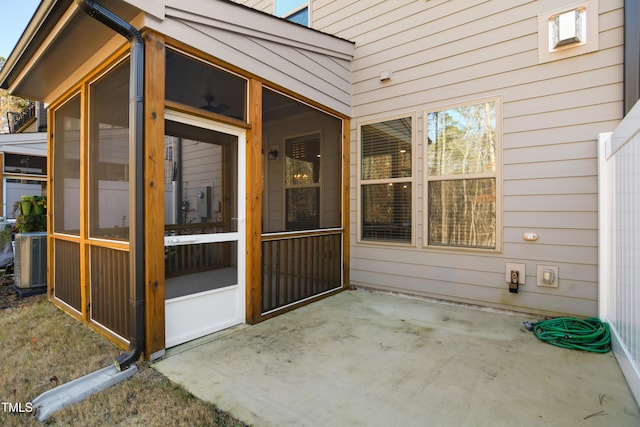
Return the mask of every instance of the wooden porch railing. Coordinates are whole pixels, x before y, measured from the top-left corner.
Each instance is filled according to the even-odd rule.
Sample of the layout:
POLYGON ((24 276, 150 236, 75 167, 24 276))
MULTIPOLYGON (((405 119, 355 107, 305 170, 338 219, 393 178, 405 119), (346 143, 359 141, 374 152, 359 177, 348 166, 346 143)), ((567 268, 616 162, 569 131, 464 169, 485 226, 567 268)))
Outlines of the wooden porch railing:
MULTIPOLYGON (((167 278, 176 277, 197 272, 213 270, 230 266, 231 252, 231 242, 223 242, 219 243, 204 243, 181 245, 165 247, 165 275, 167 278)), ((208 234, 218 232, 224 229, 225 225, 221 223, 198 223, 196 224, 185 224, 165 225, 165 236, 176 236, 200 234, 208 234)))
POLYGON ((266 236, 262 237, 262 297, 262 313, 267 313, 341 287, 342 283, 341 267, 342 263, 342 231, 325 231, 319 232, 290 235, 266 236))

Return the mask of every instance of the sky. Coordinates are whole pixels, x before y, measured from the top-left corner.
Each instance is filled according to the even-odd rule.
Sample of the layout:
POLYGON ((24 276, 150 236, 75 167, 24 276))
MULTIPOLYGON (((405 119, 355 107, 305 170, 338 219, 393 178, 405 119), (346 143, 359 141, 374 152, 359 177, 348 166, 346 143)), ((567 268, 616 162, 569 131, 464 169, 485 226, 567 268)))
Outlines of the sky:
POLYGON ((0 0, 0 10, 2 11, 0 15, 0 57, 7 58, 15 46, 18 40, 26 28, 41 0, 0 0))
POLYGON ((277 16, 281 16, 302 5, 307 3, 307 0, 278 0, 275 2, 276 14, 277 16))
MULTIPOLYGON (((6 58, 9 56, 26 27, 41 0, 0 0, 0 23, 0 57, 6 58)), ((305 0, 280 0, 276 2, 277 11, 276 14, 280 16, 303 4, 308 2, 305 0)))

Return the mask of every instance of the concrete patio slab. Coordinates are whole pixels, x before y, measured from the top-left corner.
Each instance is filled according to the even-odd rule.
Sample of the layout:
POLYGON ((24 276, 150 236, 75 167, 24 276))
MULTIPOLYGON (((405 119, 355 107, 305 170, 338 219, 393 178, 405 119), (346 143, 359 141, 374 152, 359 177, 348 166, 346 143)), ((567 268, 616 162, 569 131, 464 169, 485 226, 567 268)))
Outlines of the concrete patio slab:
POLYGON ((598 354, 558 348, 541 342, 523 327, 522 322, 540 320, 534 317, 471 308, 360 290, 345 292, 253 326, 238 328, 172 349, 164 359, 154 364, 155 368, 203 400, 211 402, 249 424, 257 426, 441 426, 640 426, 640 412, 612 354, 598 354))

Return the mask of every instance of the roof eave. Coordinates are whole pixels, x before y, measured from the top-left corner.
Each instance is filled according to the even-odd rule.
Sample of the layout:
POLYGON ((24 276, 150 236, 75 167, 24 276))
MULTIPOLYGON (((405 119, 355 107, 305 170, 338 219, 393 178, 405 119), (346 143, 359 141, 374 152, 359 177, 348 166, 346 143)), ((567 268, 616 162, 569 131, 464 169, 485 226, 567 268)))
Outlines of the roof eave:
MULTIPOLYGON (((74 0, 45 0, 40 5, 10 56, 6 66, 0 72, 0 87, 7 89, 10 94, 33 100, 44 100, 64 82, 72 77, 78 70, 86 68, 94 56, 109 44, 113 48, 113 39, 117 45, 126 43, 126 39, 117 33, 82 13, 74 0)), ((100 0, 100 3, 116 14, 132 21, 141 11, 123 0, 100 0)))
POLYGON ((66 7, 61 3, 70 3, 70 1, 48 0, 42 0, 15 46, 6 61, 2 69, 0 69, 0 88, 5 89, 9 89, 9 80, 21 63, 26 62, 25 54, 31 45, 31 43, 45 23, 48 17, 52 15, 54 10, 60 10, 66 7))

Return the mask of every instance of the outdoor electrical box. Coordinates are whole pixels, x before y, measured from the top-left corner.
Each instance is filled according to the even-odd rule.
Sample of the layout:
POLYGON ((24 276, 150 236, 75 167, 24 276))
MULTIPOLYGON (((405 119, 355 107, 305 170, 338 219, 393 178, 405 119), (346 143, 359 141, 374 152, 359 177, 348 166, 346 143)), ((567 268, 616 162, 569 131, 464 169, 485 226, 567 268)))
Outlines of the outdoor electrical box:
POLYGON ((203 218, 210 218, 211 193, 211 186, 205 186, 197 189, 197 209, 198 217, 203 218))
POLYGON ((537 265, 537 275, 536 273, 537 283, 536 281, 537 286, 557 288, 558 286, 558 265, 537 265))

